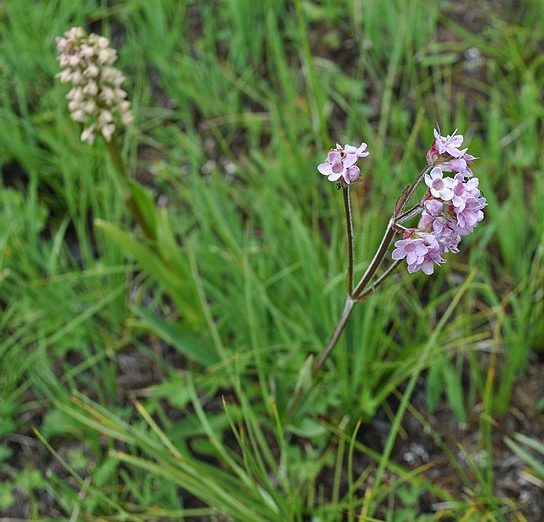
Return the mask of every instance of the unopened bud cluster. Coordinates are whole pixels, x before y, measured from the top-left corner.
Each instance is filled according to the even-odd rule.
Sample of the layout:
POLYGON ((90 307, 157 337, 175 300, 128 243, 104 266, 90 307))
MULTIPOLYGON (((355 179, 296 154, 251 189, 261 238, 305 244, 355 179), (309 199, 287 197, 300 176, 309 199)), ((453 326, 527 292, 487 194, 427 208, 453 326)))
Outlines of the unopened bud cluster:
POLYGON ((122 89, 124 75, 113 65, 117 59, 117 51, 111 47, 108 39, 93 33, 89 34, 81 27, 73 27, 57 40, 58 61, 63 70, 57 75, 61 82, 74 85, 67 96, 70 113, 73 120, 85 125, 80 138, 84 142, 93 143, 97 135, 102 135, 106 141, 110 141, 117 124, 128 125, 133 119, 126 91, 122 89))

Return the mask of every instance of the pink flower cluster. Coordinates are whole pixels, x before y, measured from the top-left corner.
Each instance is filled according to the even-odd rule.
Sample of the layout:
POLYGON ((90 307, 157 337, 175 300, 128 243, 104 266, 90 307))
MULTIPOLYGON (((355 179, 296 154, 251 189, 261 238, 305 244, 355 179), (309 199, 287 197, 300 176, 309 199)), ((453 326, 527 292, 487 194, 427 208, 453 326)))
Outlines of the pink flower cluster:
POLYGON ((482 209, 487 205, 478 188, 479 182, 470 169, 470 163, 476 158, 467 153, 467 149, 460 149, 464 136, 454 134, 443 138, 435 129, 435 141, 427 154, 427 158, 431 166, 439 162, 424 178, 428 189, 422 203, 423 211, 417 227, 405 230, 403 239, 396 242, 392 256, 395 261, 406 258, 410 274, 419 270, 429 275, 434 272, 434 265, 445 262, 442 255, 448 252, 458 252, 458 246, 462 236, 469 235, 484 216, 482 209), (454 177, 445 177, 444 173, 453 173, 454 177))
POLYGON ((366 150, 367 144, 363 142, 357 147, 347 144, 342 148, 338 143, 335 149, 332 149, 328 154, 326 161, 316 167, 320 173, 327 176, 329 181, 338 182, 341 186, 345 187, 360 180, 360 169, 356 164, 359 159, 367 157, 370 153, 366 150))
POLYGON ((130 102, 126 100, 127 93, 121 88, 125 78, 121 72, 113 66, 117 58, 116 50, 110 47, 108 39, 93 33, 87 34, 82 27, 74 27, 65 33, 63 37, 57 38, 58 61, 63 70, 57 75, 62 83, 72 82, 73 88, 68 92, 69 108, 73 120, 85 124, 80 140, 93 144, 96 134, 100 134, 109 142, 118 122, 125 126, 131 123, 133 119, 130 107, 130 102))

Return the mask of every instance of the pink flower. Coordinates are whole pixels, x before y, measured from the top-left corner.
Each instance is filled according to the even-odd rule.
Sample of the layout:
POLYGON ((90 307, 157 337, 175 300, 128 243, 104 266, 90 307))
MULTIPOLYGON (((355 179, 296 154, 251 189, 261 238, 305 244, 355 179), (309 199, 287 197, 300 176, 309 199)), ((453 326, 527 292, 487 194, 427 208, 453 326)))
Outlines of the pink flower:
POLYGON ((425 175, 425 183, 430 189, 420 204, 423 208, 417 228, 405 230, 403 240, 396 242, 392 257, 396 260, 406 258, 410 274, 419 270, 429 275, 434 272, 434 267, 445 262, 441 254, 449 252, 456 253, 462 237, 472 232, 477 223, 483 219, 484 215, 482 210, 486 205, 486 200, 481 196, 478 178, 474 178, 470 165, 476 158, 468 153, 466 149, 460 149, 464 138, 460 135, 441 136, 435 129, 435 139, 427 154, 427 160, 430 166, 434 166, 430 172, 425 175), (455 172, 454 178, 444 177, 444 172, 455 172))
POLYGON ((443 208, 443 204, 441 201, 434 199, 429 199, 423 204, 424 209, 421 216, 418 226, 418 228, 422 230, 425 229, 434 223, 435 220, 441 215, 443 208))
MULTIPOLYGON (((463 135, 456 135, 457 129, 452 135, 442 136, 437 129, 434 129, 434 133, 435 139, 431 147, 427 152, 427 161, 429 165, 433 165, 440 159, 447 162, 452 159, 464 157, 467 149, 459 149, 463 142, 463 135)), ((465 157, 465 162, 470 160, 465 157)))
POLYGON ((458 158, 463 156, 467 149, 461 150, 459 148, 463 142, 463 135, 456 135, 457 128, 452 135, 442 136, 437 129, 434 129, 435 143, 439 154, 448 154, 454 158, 458 158))
POLYGON ((455 213, 457 217, 457 224, 460 226, 459 231, 463 236, 471 233, 475 225, 483 219, 484 215, 482 210, 487 204, 485 198, 479 197, 473 197, 471 196, 466 199, 462 208, 455 208, 455 213))
POLYGON ((360 175, 360 169, 356 164, 359 159, 368 156, 370 152, 365 152, 367 145, 363 141, 360 146, 356 147, 351 145, 347 145, 343 149, 338 143, 335 149, 331 150, 328 154, 325 162, 320 164, 317 168, 320 173, 327 176, 329 181, 338 182, 345 187, 350 184, 359 181, 360 175))
POLYGON ((450 172, 459 173, 466 177, 472 177, 473 175, 469 165, 477 158, 465 152, 462 157, 456 158, 445 162, 440 164, 443 171, 450 172))
POLYGON ((395 242, 395 249, 392 253, 392 258, 395 260, 400 260, 406 258, 408 265, 413 265, 423 258, 423 256, 427 253, 428 249, 423 239, 411 237, 395 242))
POLYGON ((440 251, 438 247, 434 247, 428 249, 426 253, 417 263, 412 265, 408 265, 408 270, 411 274, 421 269, 426 275, 432 275, 434 272, 434 264, 439 265, 445 262, 441 255, 440 251))
POLYGON ((324 175, 327 175, 329 181, 337 181, 342 177, 346 183, 349 184, 357 179, 359 174, 359 168, 354 166, 357 161, 357 156, 354 154, 349 154, 343 158, 342 154, 338 151, 334 150, 328 153, 326 162, 322 163, 317 167, 319 172, 324 175))
POLYGON ((469 197, 476 198, 480 197, 480 192, 478 188, 479 181, 478 178, 473 178, 468 181, 465 180, 462 174, 456 174, 452 187, 453 194, 452 203, 456 209, 463 210, 465 206, 466 201, 469 197))
POLYGON ((432 195, 436 198, 442 199, 444 201, 448 201, 452 199, 453 195, 452 187, 453 185, 453 178, 443 178, 443 173, 440 167, 434 167, 431 172, 425 175, 425 183, 430 189, 432 195))
POLYGON ((421 233, 416 230, 412 230, 408 229, 404 235, 408 234, 408 237, 395 243, 396 248, 392 254, 393 259, 398 260, 406 258, 408 266, 408 271, 411 273, 421 270, 428 275, 434 273, 434 264, 440 264, 444 262, 440 250, 440 246, 433 234, 427 233, 421 233))
POLYGON ((441 253, 451 252, 456 253, 459 251, 458 246, 461 240, 457 225, 451 218, 442 217, 434 221, 433 226, 433 230, 432 232, 439 245, 441 253))

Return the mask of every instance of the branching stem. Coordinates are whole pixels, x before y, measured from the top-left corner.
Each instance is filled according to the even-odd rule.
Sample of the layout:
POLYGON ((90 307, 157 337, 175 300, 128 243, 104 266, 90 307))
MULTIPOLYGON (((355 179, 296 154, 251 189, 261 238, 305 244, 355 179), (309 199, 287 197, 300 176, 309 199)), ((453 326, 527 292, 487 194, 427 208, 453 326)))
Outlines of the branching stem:
MULTIPOLYGON (((345 302, 344 307, 333 332, 326 345, 312 367, 312 375, 316 376, 335 347, 344 329, 356 303, 361 301, 373 294, 376 290, 395 269, 399 264, 399 260, 392 263, 374 283, 367 289, 368 284, 381 265, 388 249, 395 235, 400 229, 399 225, 418 215, 423 210, 419 204, 404 212, 404 208, 424 177, 434 166, 426 166, 418 175, 415 181, 404 190, 397 202, 393 214, 388 223, 383 237, 369 265, 357 285, 353 289, 353 225, 350 200, 349 187, 343 189, 344 204, 346 223, 348 247, 348 260, 347 279, 348 295, 345 302)), ((297 408, 303 393, 302 387, 292 399, 285 418, 286 422, 290 421, 297 408)))

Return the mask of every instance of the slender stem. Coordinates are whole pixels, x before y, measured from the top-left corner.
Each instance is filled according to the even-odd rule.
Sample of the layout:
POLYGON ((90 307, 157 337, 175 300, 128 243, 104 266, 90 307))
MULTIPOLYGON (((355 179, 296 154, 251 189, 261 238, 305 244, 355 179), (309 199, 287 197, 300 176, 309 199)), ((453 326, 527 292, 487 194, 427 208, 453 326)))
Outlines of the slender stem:
POLYGON ((393 272, 400 264, 401 260, 397 260, 392 263, 376 281, 366 290, 357 297, 357 301, 362 301, 367 297, 375 292, 377 288, 381 285, 386 278, 393 273, 393 272))
POLYGON ((113 165, 118 175, 119 186, 128 209, 134 220, 139 226, 144 234, 149 239, 156 240, 154 232, 150 227, 140 209, 134 196, 130 186, 131 181, 123 158, 121 152, 120 146, 113 136, 109 142, 106 142, 108 152, 113 165))
POLYGON ((429 166, 421 170, 413 184, 406 189, 398 200, 397 205, 389 222, 381 242, 370 264, 357 285, 352 295, 357 299, 379 267, 395 234, 394 225, 398 223, 399 218, 407 219, 417 214, 416 207, 412 208, 407 213, 401 214, 410 198, 413 194, 424 177, 433 167, 429 166))
MULTIPOLYGON (((365 288, 380 266, 396 232, 395 228, 398 223, 403 222, 417 215, 422 209, 419 204, 403 213, 404 208, 424 177, 434 166, 428 166, 419 173, 417 178, 399 197, 392 216, 389 221, 383 237, 371 262, 355 288, 350 293, 353 283, 353 227, 349 194, 348 189, 344 189, 344 202, 348 242, 348 294, 343 311, 337 323, 334 331, 312 368, 312 375, 316 376, 335 347, 346 325, 355 304, 372 294, 395 269, 399 265, 399 261, 392 263, 370 288, 365 291, 365 288)), ((302 388, 299 388, 292 400, 286 413, 286 422, 290 421, 304 392, 302 388)))
POLYGON ((402 194, 398 201, 395 209, 394 216, 395 220, 399 218, 399 214, 403 211, 407 203, 414 193, 423 179, 425 175, 431 171, 434 167, 434 165, 430 165, 421 170, 416 179, 402 194))
POLYGON ((364 289, 380 265, 395 234, 395 231, 393 227, 393 218, 391 218, 388 224, 381 242, 370 264, 355 288, 352 295, 357 299, 362 290, 364 289))
POLYGON ((324 349, 317 360, 312 369, 312 374, 315 376, 319 371, 337 343, 340 336, 343 331, 350 316, 356 301, 348 296, 345 303, 344 308, 333 333, 324 349))
POLYGON ((347 292, 348 296, 352 296, 353 286, 354 256, 353 222, 351 209, 350 188, 349 186, 343 189, 343 195, 346 225, 347 238, 348 256, 347 283, 347 292))
POLYGON ((121 152, 120 146, 113 135, 110 141, 106 141, 107 149, 113 164, 116 170, 124 181, 128 183, 129 177, 121 152))
MULTIPOLYGON (((326 359, 330 354, 334 348, 339 338, 345 327, 350 316, 356 301, 349 296, 347 296, 344 308, 333 333, 330 338, 326 346, 312 367, 312 376, 315 376, 321 369, 326 359)), ((304 387, 299 387, 296 391, 290 403, 285 416, 284 421, 286 424, 290 422, 305 392, 304 387)))
MULTIPOLYGON (((356 303, 363 300, 374 292, 393 271, 399 265, 400 261, 395 261, 376 281, 372 286, 368 289, 356 300, 348 296, 345 303, 344 308, 337 323, 334 331, 320 355, 316 361, 312 368, 312 376, 316 376, 323 366, 326 360, 333 350, 337 343, 344 329, 356 303)), ((303 387, 300 387, 296 392, 287 410, 284 422, 288 423, 292 418, 304 393, 303 387)))
POLYGON ((419 203, 413 207, 396 218, 396 222, 397 224, 401 224, 409 220, 417 215, 422 212, 423 209, 419 203))

